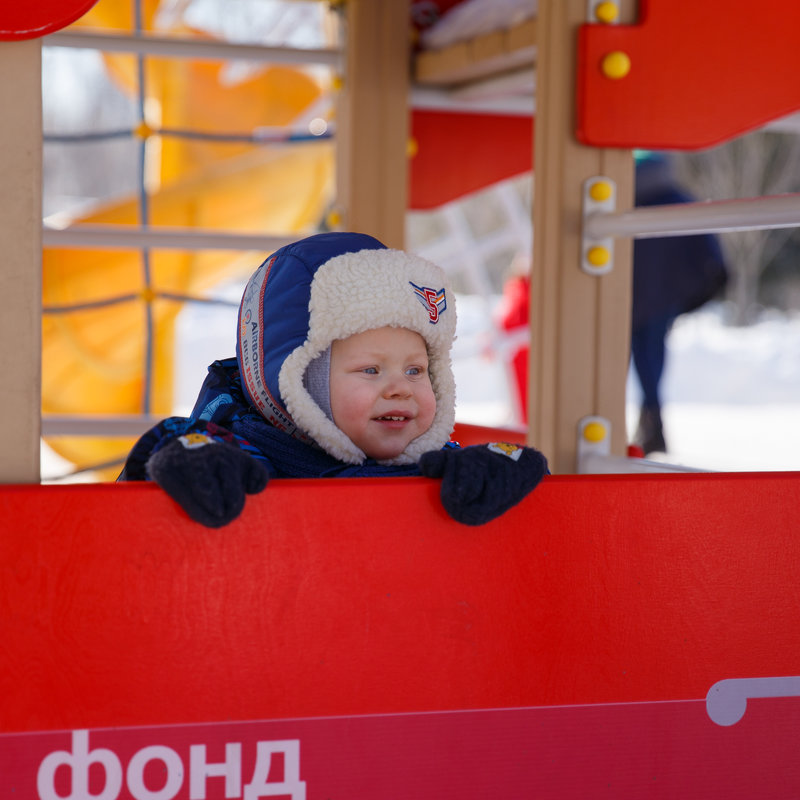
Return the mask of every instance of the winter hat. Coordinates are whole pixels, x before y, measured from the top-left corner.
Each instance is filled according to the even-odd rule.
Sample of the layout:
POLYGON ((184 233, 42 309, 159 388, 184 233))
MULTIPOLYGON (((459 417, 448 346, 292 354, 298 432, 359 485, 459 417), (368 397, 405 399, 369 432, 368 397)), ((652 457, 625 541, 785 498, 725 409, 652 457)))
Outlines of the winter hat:
POLYGON ((329 402, 329 355, 332 342, 364 331, 389 326, 406 328, 420 334, 426 342, 436 410, 431 428, 411 442, 400 456, 380 463, 399 464, 415 463, 424 452, 439 449, 449 440, 455 418, 455 387, 450 358, 456 323, 455 302, 443 271, 431 262, 403 251, 389 249, 372 237, 360 233, 334 233, 318 234, 283 248, 268 258, 248 281, 239 311, 237 353, 243 388, 254 407, 272 424, 305 441, 314 442, 339 461, 360 465, 367 456, 331 420, 329 402))

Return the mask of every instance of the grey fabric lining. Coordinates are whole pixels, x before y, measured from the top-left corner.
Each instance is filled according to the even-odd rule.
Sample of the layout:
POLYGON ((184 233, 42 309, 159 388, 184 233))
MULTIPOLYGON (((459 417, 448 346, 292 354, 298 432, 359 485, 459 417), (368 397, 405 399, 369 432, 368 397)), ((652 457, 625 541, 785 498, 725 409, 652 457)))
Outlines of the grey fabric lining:
POLYGON ((309 363, 303 378, 303 383, 310 396, 328 418, 333 420, 330 402, 330 369, 331 347, 329 347, 309 363))

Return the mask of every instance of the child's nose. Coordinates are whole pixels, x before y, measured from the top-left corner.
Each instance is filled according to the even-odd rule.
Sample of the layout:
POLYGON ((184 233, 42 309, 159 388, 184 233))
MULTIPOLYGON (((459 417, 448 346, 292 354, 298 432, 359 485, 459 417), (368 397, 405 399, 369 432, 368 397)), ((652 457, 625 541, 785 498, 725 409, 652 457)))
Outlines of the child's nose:
POLYGON ((404 373, 391 373, 387 378, 384 388, 384 396, 389 397, 407 397, 411 395, 411 389, 404 373))

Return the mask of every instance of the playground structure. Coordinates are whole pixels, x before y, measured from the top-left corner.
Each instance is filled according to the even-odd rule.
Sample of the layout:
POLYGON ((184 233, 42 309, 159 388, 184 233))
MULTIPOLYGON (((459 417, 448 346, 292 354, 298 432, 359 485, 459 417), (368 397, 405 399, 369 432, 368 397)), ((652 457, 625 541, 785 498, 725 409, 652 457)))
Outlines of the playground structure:
MULTIPOLYGON (((112 478, 135 436, 171 410, 175 318, 184 301, 202 300, 204 290, 223 276, 245 278, 258 256, 219 248, 274 249, 293 232, 307 231, 333 201, 333 151, 328 140, 300 134, 313 114, 328 116, 335 91, 294 68, 301 57, 345 71, 335 49, 275 52, 174 35, 153 35, 158 3, 142 4, 139 25, 146 38, 130 36, 131 12, 123 5, 99 2, 67 31, 49 36, 58 47, 102 47, 107 68, 129 92, 139 95, 140 121, 128 134, 140 141, 143 184, 139 196, 109 203, 58 229, 44 229, 42 400, 44 434, 55 449, 82 470, 106 464, 105 478, 112 478), (271 65, 233 87, 222 85, 220 64, 204 60, 235 55, 238 47, 251 59, 279 58, 289 65, 271 65)), ((581 293, 565 286, 565 308, 554 315, 563 277, 536 272, 533 292, 546 306, 536 320, 551 327, 534 332, 534 382, 540 395, 532 398, 532 440, 546 448, 557 471, 588 470, 584 455, 594 449, 620 458, 625 452, 624 379, 627 332, 623 317, 628 283, 625 242, 613 237, 682 231, 690 218, 694 229, 793 225, 796 214, 794 197, 768 198, 696 209, 619 212, 630 179, 626 155, 618 183, 606 168, 583 185, 580 212, 584 218, 578 246, 583 273, 604 279, 580 283, 581 293), (555 370, 550 345, 540 353, 536 341, 556 342, 571 370, 555 370), (604 298, 579 309, 578 296, 592 297, 605 285, 604 298), (603 434, 599 444, 584 436, 589 420, 595 435, 603 434)), ((537 57, 536 34, 544 18, 528 17, 505 31, 493 31, 436 51, 418 53, 406 119, 414 154, 392 157, 409 166, 407 208, 430 208, 508 176, 529 170, 532 160, 532 119, 508 102, 532 95, 531 67, 537 57), (500 72, 502 88, 468 92, 465 99, 464 82, 500 72), (501 114, 474 99, 499 94, 501 114)), ((597 145, 598 126, 612 127, 619 138, 661 146, 695 146, 717 141, 793 108, 783 89, 758 94, 749 84, 750 105, 732 102, 709 123, 705 115, 693 115, 695 130, 667 124, 661 104, 647 105, 639 63, 661 50, 640 45, 681 14, 649 8, 627 41, 591 44, 606 53, 636 54, 635 76, 609 77, 601 70, 581 69, 577 90, 578 131, 597 145), (624 83, 627 133, 614 111, 619 86, 591 114, 587 105, 624 83)), ((702 88, 721 81, 718 66, 696 81, 681 71, 693 41, 682 41, 682 50, 666 50, 658 59, 678 62, 671 72, 698 108, 702 88)), ((572 256, 570 239, 559 236, 537 264, 572 256)), ((778 48, 770 56, 773 70, 789 69, 793 55, 778 48)), ((347 180, 342 177, 334 216, 342 219, 347 180)), ((579 47, 578 57, 602 62, 586 40, 579 47)), ((743 35, 740 26, 728 24, 728 40, 738 42, 743 35)), ((592 157, 599 149, 581 147, 568 158, 592 157)), ((773 20, 757 32, 764 41, 775 33, 773 20)), ((548 171, 540 167, 537 182, 540 192, 548 171)), ((353 90, 340 92, 345 109, 353 90)), ((403 127, 399 118, 390 122, 393 131, 403 127)), ((366 180, 358 168, 352 180, 366 180)))
MULTIPOLYGON (((131 796, 155 796, 132 765, 158 760, 171 780, 183 752, 159 727, 129 743, 143 726, 183 725, 199 743, 225 723, 283 719, 285 726, 257 734, 284 744, 281 779, 247 762, 253 793, 274 780, 301 797, 288 742, 298 740, 300 774, 309 790, 325 781, 319 751, 338 764, 365 754, 364 738, 330 735, 314 750, 312 717, 381 718, 390 734, 423 743, 429 712, 463 712, 464 725, 495 731, 467 713, 495 709, 502 721, 527 708, 532 719, 504 730, 503 742, 534 742, 540 756, 518 751, 516 791, 538 779, 541 796, 673 796, 683 794, 784 797, 800 785, 796 758, 785 746, 798 726, 797 536, 797 474, 743 475, 552 476, 525 502, 485 528, 465 531, 437 509, 435 483, 418 478, 362 482, 284 481, 250 501, 242 518, 213 539, 177 514, 168 499, 152 486, 41 487, 17 485, 0 490, 4 520, 4 615, 13 625, 1 672, 7 703, 0 724, 7 753, 37 752, 33 773, 51 752, 78 752, 81 739, 44 731, 118 728, 120 740, 109 746, 94 729, 89 748, 110 747, 126 771, 131 796), (733 685, 749 710, 739 721, 720 724, 714 699, 733 685), (612 724, 630 755, 613 754, 599 730, 612 724), (591 755, 576 768, 571 744, 580 730, 591 755), (561 741, 547 746, 535 733, 543 727, 561 741)), ((537 19, 524 22, 536 45, 536 176, 535 229, 532 290, 531 440, 549 455, 556 473, 573 473, 582 448, 594 456, 622 456, 630 271, 630 242, 618 237, 614 214, 632 206, 631 146, 689 147, 730 136, 800 108, 800 97, 753 90, 770 74, 792 74, 795 4, 774 0, 751 26, 739 2, 695 4, 683 1, 615 4, 540 0, 537 19), (642 129, 666 104, 670 89, 654 87, 666 35, 694 52, 725 50, 728 39, 708 34, 723 23, 761 47, 763 75, 738 88, 764 105, 736 104, 717 74, 707 77, 727 114, 672 109, 671 124, 642 129), (601 67, 608 52, 628 54, 630 73, 608 75, 601 67), (726 122, 711 134, 689 130, 710 117, 726 122), (609 4, 619 13, 613 24, 595 18, 609 4), (599 267, 586 251, 605 247, 599 267)), ((407 24, 407 4, 399 2, 343 4, 348 31, 337 130, 336 206, 342 227, 370 231, 391 245, 402 246, 402 219, 407 206, 408 54, 396 31, 407 24)), ((38 39, 0 45, 0 62, 13 63, 20 80, 2 90, 22 113, 4 134, 3 173, 16 191, 2 228, 4 247, 2 338, 4 370, 16 376, 6 404, 16 422, 0 463, 6 483, 38 482, 38 270, 40 239, 37 192, 36 113, 22 100, 36 92, 38 39)), ((453 788, 460 756, 468 760, 462 728, 444 735, 441 753, 404 752, 407 764, 453 788)), ((510 781, 487 734, 488 767, 473 780, 510 781)), ((499 43, 518 67, 531 53, 508 33, 499 43)), ((379 773, 357 789, 372 797, 389 796, 379 773)), ((411 794, 442 797, 429 776, 411 794)), ((223 757, 219 749, 200 773, 208 782, 223 757)), ((222 727, 222 742, 238 741, 239 729, 222 727)), ((700 83, 696 68, 674 82, 700 83)))

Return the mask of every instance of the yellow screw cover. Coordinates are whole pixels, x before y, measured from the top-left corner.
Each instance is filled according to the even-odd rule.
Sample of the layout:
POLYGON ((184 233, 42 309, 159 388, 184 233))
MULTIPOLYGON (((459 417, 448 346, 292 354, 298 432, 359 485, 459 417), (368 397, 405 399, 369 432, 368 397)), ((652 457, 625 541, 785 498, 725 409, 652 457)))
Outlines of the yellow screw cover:
POLYGON ((612 51, 605 56, 602 61, 602 70, 604 75, 609 78, 615 80, 623 78, 630 72, 631 66, 631 62, 630 58, 625 52, 619 51, 612 51))
POLYGON ((589 196, 596 202, 603 202, 609 199, 612 194, 612 186, 610 182, 603 180, 598 180, 591 184, 589 188, 589 196))
POLYGON ((590 422, 584 427, 583 432, 584 439, 593 443, 598 443, 602 441, 606 438, 606 428, 601 422, 590 422))
POLYGON ((619 9, 617 3, 608 1, 597 4, 594 10, 596 19, 600 22, 610 24, 617 20, 619 13, 619 9))
POLYGON ((596 267, 603 267, 610 261, 610 253, 607 247, 599 246, 593 246, 587 251, 586 258, 590 265, 596 267))

